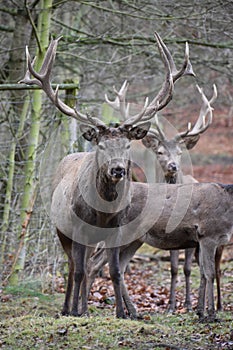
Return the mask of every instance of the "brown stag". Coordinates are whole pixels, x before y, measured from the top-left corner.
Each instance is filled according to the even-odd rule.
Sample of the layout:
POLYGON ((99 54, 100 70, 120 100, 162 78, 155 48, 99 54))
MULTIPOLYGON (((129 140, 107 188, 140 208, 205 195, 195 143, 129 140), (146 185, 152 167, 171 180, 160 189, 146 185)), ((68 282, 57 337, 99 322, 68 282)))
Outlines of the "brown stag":
MULTIPOLYGON (((147 135, 142 141, 145 146, 150 149, 156 155, 155 164, 155 182, 166 182, 171 184, 178 183, 193 183, 198 181, 193 176, 189 175, 184 175, 181 168, 181 158, 184 146, 188 150, 192 149, 196 144, 200 138, 200 135, 208 129, 212 122, 212 113, 208 113, 206 98, 202 90, 197 85, 197 88, 202 97, 203 104, 199 114, 199 116, 194 126, 191 129, 191 124, 189 124, 187 130, 176 134, 174 137, 170 138, 167 137, 161 127, 157 119, 155 123, 156 129, 151 129, 147 135), (207 121, 205 120, 207 116, 209 117, 207 121)), ((175 291, 178 272, 179 250, 170 250, 171 274, 171 282, 169 302, 167 311, 174 312, 176 307, 176 295, 175 291)), ((185 281, 186 289, 184 306, 190 311, 192 308, 190 292, 190 279, 192 259, 195 249, 190 248, 185 250, 184 268, 185 281)), ((218 247, 216 254, 216 270, 217 292, 217 310, 221 310, 220 274, 220 264, 222 252, 222 248, 218 247)), ((214 91, 213 95, 209 103, 211 106, 217 97, 217 90, 215 84, 213 87, 214 91)))
MULTIPOLYGON (((72 316, 87 313, 87 299, 83 298, 80 312, 79 307, 79 298, 81 285, 83 292, 86 296, 86 262, 93 246, 100 241, 104 241, 108 258, 111 278, 113 282, 116 299, 116 311, 117 317, 125 318, 121 290, 121 272, 119 266, 119 247, 122 243, 122 237, 126 244, 131 243, 131 238, 124 240, 122 233, 122 223, 126 218, 131 205, 131 189, 130 174, 131 170, 130 153, 130 144, 131 140, 143 139, 151 126, 149 120, 160 110, 164 108, 172 98, 174 77, 178 78, 185 74, 192 74, 187 45, 184 63, 180 71, 176 69, 170 53, 157 33, 154 34, 166 71, 164 84, 157 95, 149 105, 147 98, 143 109, 137 114, 127 119, 122 125, 115 127, 109 127, 98 118, 93 117, 84 114, 62 102, 58 96, 58 86, 54 92, 50 82, 50 75, 55 57, 58 40, 52 40, 48 49, 43 63, 39 72, 35 72, 27 48, 26 50, 28 71, 21 83, 36 84, 42 88, 53 103, 61 112, 81 122, 80 128, 85 139, 97 147, 94 152, 86 153, 78 153, 69 155, 62 160, 56 172, 53 187, 51 210, 51 217, 56 227, 59 238, 69 260, 69 274, 65 300, 62 313, 70 314, 70 301, 74 283, 73 302, 71 312, 72 316)), ((124 118, 128 111, 123 100, 118 92, 120 109, 124 118)))

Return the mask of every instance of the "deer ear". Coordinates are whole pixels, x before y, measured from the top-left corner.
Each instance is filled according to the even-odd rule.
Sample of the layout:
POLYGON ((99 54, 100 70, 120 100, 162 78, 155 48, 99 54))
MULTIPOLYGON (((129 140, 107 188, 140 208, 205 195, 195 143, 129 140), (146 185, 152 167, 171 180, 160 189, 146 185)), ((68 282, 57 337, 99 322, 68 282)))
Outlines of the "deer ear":
POLYGON ((86 140, 91 142, 94 141, 96 142, 98 138, 98 130, 96 129, 83 124, 82 125, 81 123, 80 128, 82 135, 86 140))
POLYGON ((195 146, 198 141, 200 137, 200 135, 196 135, 194 136, 188 136, 183 138, 181 142, 184 143, 187 149, 191 149, 195 146))
POLYGON ((147 132, 148 132, 151 125, 151 123, 150 122, 147 122, 143 123, 131 128, 128 133, 128 137, 131 139, 137 140, 142 139, 146 136, 147 132))

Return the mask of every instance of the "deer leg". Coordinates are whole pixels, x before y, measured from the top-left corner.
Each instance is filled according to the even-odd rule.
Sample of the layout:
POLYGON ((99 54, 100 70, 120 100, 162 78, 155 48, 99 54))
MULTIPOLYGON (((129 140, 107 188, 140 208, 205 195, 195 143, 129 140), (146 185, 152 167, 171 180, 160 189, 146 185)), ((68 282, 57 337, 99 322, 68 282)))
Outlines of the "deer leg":
POLYGON ((220 265, 223 251, 224 247, 225 246, 219 246, 216 251, 215 258, 215 270, 216 276, 217 294, 217 310, 220 311, 222 310, 221 293, 221 272, 220 265))
MULTIPOLYGON (((208 322, 212 322, 216 321, 216 316, 214 302, 214 289, 215 267, 215 257, 216 247, 214 242, 207 241, 205 242, 200 242, 200 260, 201 280, 202 283, 202 277, 205 282, 205 286, 207 297, 208 316, 204 318, 205 298, 205 292, 199 289, 199 296, 198 305, 199 317, 200 321, 208 322)), ((199 286, 202 287, 202 285, 199 286)))
POLYGON ((85 273, 81 285, 81 294, 80 298, 81 300, 81 308, 80 315, 84 315, 88 316, 89 315, 88 310, 88 299, 87 282, 87 277, 85 273))
MULTIPOLYGON (((84 280, 85 274, 85 255, 86 247, 74 241, 72 243, 72 255, 74 263, 74 287, 73 302, 71 314, 74 316, 79 316, 78 309, 80 291, 81 285, 84 280)), ((86 298, 86 293, 82 296, 86 298)), ((84 303, 87 302, 88 301, 84 301, 84 303)))
POLYGON ((191 296, 190 290, 190 278, 192 261, 194 250, 195 249, 191 248, 189 249, 185 249, 185 254, 184 269, 183 267, 185 277, 186 291, 186 296, 184 305, 188 312, 192 310, 191 296))
POLYGON ((201 262, 201 256, 200 243, 197 248, 195 250, 195 256, 199 266, 200 272, 200 282, 198 295, 197 314, 199 316, 199 320, 201 321, 204 320, 205 303, 206 289, 206 279, 204 274, 203 265, 201 262))
POLYGON ((73 288, 74 269, 74 265, 71 257, 69 257, 69 262, 68 260, 69 268, 68 281, 67 283, 65 299, 63 306, 63 308, 61 314, 65 316, 69 315, 70 311, 70 301, 73 288))
POLYGON ((132 302, 128 293, 128 290, 124 281, 124 274, 130 260, 135 253, 138 248, 142 245, 142 243, 138 241, 136 241, 125 247, 120 253, 120 266, 122 277, 121 283, 122 289, 122 296, 126 307, 128 311, 129 315, 131 319, 137 319, 137 311, 133 303, 132 302))
POLYGON ((114 247, 116 248, 110 248, 106 249, 109 265, 109 271, 111 279, 112 280, 115 294, 116 302, 116 316, 119 318, 126 318, 125 312, 124 312, 122 295, 121 288, 121 272, 119 266, 119 247, 114 247))
POLYGON ((94 250, 94 248, 92 247, 86 247, 85 262, 85 272, 84 277, 82 281, 81 288, 81 293, 80 297, 81 301, 81 310, 80 315, 89 315, 88 310, 88 299, 89 295, 88 282, 88 275, 87 271, 88 271, 87 265, 94 250))
POLYGON ((171 271, 171 275, 170 294, 168 308, 168 312, 174 312, 176 308, 176 287, 178 271, 179 254, 179 250, 172 250, 171 252, 170 250, 170 255, 171 271))
POLYGON ((70 313, 70 304, 71 296, 73 288, 74 270, 74 263, 72 257, 72 251, 71 253, 72 247, 72 240, 65 235, 60 231, 56 228, 57 234, 58 236, 62 246, 68 257, 68 264, 69 268, 68 279, 67 283, 65 299, 61 313, 63 315, 69 315, 70 313))
POLYGON ((90 259, 88 262, 87 284, 87 290, 88 296, 95 278, 97 275, 100 269, 107 263, 108 259, 105 248, 100 248, 90 259))
POLYGON ((198 296, 197 313, 198 316, 200 321, 204 320, 205 303, 206 289, 206 280, 203 269, 200 265, 200 282, 198 296))

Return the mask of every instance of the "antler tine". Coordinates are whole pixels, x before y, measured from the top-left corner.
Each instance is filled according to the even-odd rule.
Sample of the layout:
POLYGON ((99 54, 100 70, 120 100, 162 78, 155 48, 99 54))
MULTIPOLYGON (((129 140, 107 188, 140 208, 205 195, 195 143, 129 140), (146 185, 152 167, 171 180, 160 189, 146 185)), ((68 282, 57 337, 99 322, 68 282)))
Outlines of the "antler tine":
POLYGON ((174 138, 174 140, 182 140, 180 139, 187 137, 190 132, 192 128, 192 126, 191 122, 188 122, 187 129, 184 131, 177 134, 174 138))
POLYGON ((185 51, 185 56, 184 60, 183 65, 179 71, 177 69, 171 54, 170 52, 160 37, 160 42, 166 55, 167 59, 168 59, 172 74, 173 78, 173 82, 175 83, 180 77, 184 75, 188 75, 195 76, 195 74, 193 71, 191 63, 189 59, 189 47, 188 42, 186 42, 185 51))
POLYGON ((78 111, 76 107, 76 106, 73 108, 71 108, 64 103, 58 96, 59 85, 57 85, 56 88, 54 95, 54 100, 51 101, 55 103, 54 104, 61 112, 78 120, 79 121, 83 122, 85 124, 89 125, 93 125, 93 124, 97 126, 96 123, 89 120, 88 115, 85 115, 78 111))
POLYGON ((77 111, 76 107, 72 108, 62 102, 58 96, 59 85, 58 84, 54 92, 50 80, 50 76, 55 58, 58 41, 62 38, 60 37, 57 39, 52 39, 48 48, 45 55, 42 65, 38 73, 33 67, 35 60, 31 61, 31 58, 27 46, 26 50, 27 70, 25 76, 19 83, 24 83, 28 85, 32 85, 35 84, 42 88, 52 102, 61 112, 78 120, 88 125, 93 125, 97 126, 106 127, 106 126, 100 119, 96 118, 92 118, 77 111), (35 79, 30 79, 30 73, 34 78, 35 79))
POLYGON ((209 102, 211 105, 217 98, 217 88, 215 84, 213 84, 213 88, 214 92, 213 90, 213 95, 210 101, 209 102))
POLYGON ((210 102, 204 94, 203 89, 201 89, 197 84, 196 86, 198 90, 201 95, 203 103, 202 104, 198 119, 197 120, 197 121, 192 129, 189 134, 190 136, 194 136, 200 133, 202 133, 209 127, 212 122, 212 120, 213 112, 212 114, 213 109, 210 104, 210 103, 211 100, 213 101, 216 99, 217 95, 217 90, 215 85, 214 92, 214 93, 211 99, 210 102), (206 118, 208 115, 208 119, 206 123, 206 118))
POLYGON ((157 32, 155 32, 155 36, 157 43, 158 48, 166 70, 166 75, 164 83, 163 83, 162 87, 157 95, 149 105, 145 108, 145 104, 143 110, 143 114, 142 111, 138 114, 128 119, 126 123, 123 123, 126 125, 133 124, 144 121, 150 120, 157 112, 159 110, 166 106, 170 100, 171 100, 174 86, 172 76, 170 65, 165 52, 164 51, 164 46, 162 40, 157 32))
MULTIPOLYGON (((29 69, 27 69, 25 75, 23 79, 18 82, 19 83, 24 83, 29 85, 33 84, 37 84, 37 83, 36 79, 31 79, 30 77, 30 73, 29 69)), ((26 56, 27 68, 29 65, 33 68, 34 65, 36 60, 36 56, 31 63, 31 59, 28 51, 28 47, 26 45, 26 56)), ((41 87, 41 82, 39 81, 38 80, 38 85, 39 83, 41 87)))
POLYGON ((162 129, 159 124, 158 120, 157 115, 155 115, 154 120, 154 122, 156 129, 154 128, 150 128, 149 133, 148 131, 148 135, 152 135, 159 141, 163 141, 167 140, 167 139, 162 129))
POLYGON ((160 140, 162 141, 166 140, 166 137, 161 127, 160 127, 157 115, 156 115, 154 119, 154 122, 157 130, 160 136, 160 140))
POLYGON ((151 117, 150 115, 147 119, 145 118, 144 117, 142 121, 142 117, 144 116, 148 106, 149 101, 148 97, 146 97, 144 105, 140 112, 136 115, 126 120, 125 121, 122 125, 127 127, 131 125, 135 124, 139 122, 151 119, 151 117))
POLYGON ((161 89, 157 95, 152 101, 148 107, 148 114, 154 116, 157 112, 158 111, 164 108, 169 102, 172 98, 172 96, 174 88, 172 72, 172 69, 174 69, 174 63, 170 54, 169 51, 161 38, 157 32, 154 33, 157 42, 158 50, 159 48, 160 55, 164 64, 166 72, 165 80, 163 84, 161 89), (171 68, 170 64, 171 62, 172 66, 171 68))
POLYGON ((202 133, 211 125, 213 116, 213 109, 211 105, 216 99, 217 97, 217 89, 215 84, 214 83, 213 88, 214 92, 212 97, 209 102, 202 89, 197 85, 196 86, 198 90, 201 95, 203 103, 202 104, 198 119, 197 120, 194 126, 191 129, 191 123, 187 131, 179 133, 180 134, 176 135, 176 139, 199 135, 200 134, 202 133), (208 119, 206 123, 206 120, 206 119, 208 115, 208 119))
POLYGON ((173 75, 173 79, 174 83, 178 80, 183 76, 187 75, 196 76, 193 70, 192 65, 189 58, 189 47, 188 42, 186 42, 185 51, 185 55, 183 64, 180 70, 178 71, 175 66, 175 63, 174 65, 175 69, 173 75))
POLYGON ((27 70, 25 76, 26 77, 18 82, 21 83, 25 83, 29 85, 35 84, 43 88, 42 86, 43 84, 43 80, 46 80, 46 82, 49 82, 50 72, 51 72, 56 53, 57 45, 61 37, 59 38, 51 41, 44 58, 41 69, 37 73, 34 69, 34 65, 36 58, 36 56, 33 61, 32 63, 31 61, 30 52, 29 54, 28 46, 26 46, 26 54, 27 70), (35 78, 36 79, 30 79, 30 74, 35 78))
MULTIPOLYGON (((165 55, 169 64, 172 76, 173 84, 183 76, 188 75, 195 76, 189 57, 189 47, 188 42, 186 42, 185 49, 185 55, 184 59, 183 64, 180 70, 177 70, 175 63, 171 54, 167 47, 164 43, 160 36, 156 33, 157 36, 160 42, 160 44, 163 49, 165 55)), ((162 109, 169 103, 172 98, 173 89, 171 92, 159 107, 158 111, 162 109)), ((150 102, 153 103, 153 102, 154 101, 150 102)))
POLYGON ((126 105, 125 98, 126 100, 126 93, 128 89, 129 85, 129 84, 126 79, 118 92, 115 88, 115 86, 113 89, 117 96, 114 101, 109 100, 107 94, 105 94, 105 100, 114 110, 119 111, 124 120, 126 120, 128 118, 129 110, 129 104, 126 105))

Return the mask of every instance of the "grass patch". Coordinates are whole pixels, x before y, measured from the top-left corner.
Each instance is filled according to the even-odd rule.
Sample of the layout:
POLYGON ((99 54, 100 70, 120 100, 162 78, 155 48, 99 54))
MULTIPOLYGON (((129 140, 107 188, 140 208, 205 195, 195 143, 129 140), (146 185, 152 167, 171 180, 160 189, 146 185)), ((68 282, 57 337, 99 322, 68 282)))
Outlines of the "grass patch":
MULTIPOLYGON (((208 350, 221 349, 230 349, 231 342, 232 316, 228 313, 222 313, 223 321, 222 323, 207 325, 198 324, 197 319, 194 314, 171 315, 163 314, 148 315, 143 321, 122 320, 114 318, 113 310, 106 310, 103 313, 93 309, 90 317, 84 317, 80 318, 51 316, 51 309, 45 309, 45 315, 38 315, 34 308, 33 312, 30 308, 27 314, 15 315, 15 317, 7 317, 0 322, 0 347, 7 350, 44 349, 111 349, 115 350, 122 349, 158 349, 162 347, 166 349, 204 349, 208 350)), ((55 294, 54 301, 58 301, 57 306, 59 306, 60 299, 55 294)), ((24 304, 24 309, 28 308, 30 304, 24 304)), ((30 299, 31 304, 34 299, 30 299)))
MULTIPOLYGON (((149 312, 144 309, 143 314, 143 319, 137 321, 116 319, 114 305, 98 304, 98 306, 94 303, 89 305, 90 316, 78 318, 72 317, 61 317, 59 313, 64 299, 64 294, 41 294, 40 284, 36 281, 27 281, 16 287, 6 287, 1 296, 0 306, 1 310, 0 329, 0 349, 16 350, 38 349, 42 350, 53 349, 86 350, 90 349, 115 350, 123 349, 152 350, 162 349, 197 350, 233 350, 232 290, 232 281, 233 261, 229 258, 222 266, 223 275, 222 282, 222 287, 224 306, 225 311, 218 314, 221 322, 210 324, 200 324, 195 312, 183 313, 182 308, 175 314, 167 314, 163 305, 156 306, 156 299, 160 296, 150 297, 150 290, 145 287, 156 288, 163 285, 168 290, 170 282, 169 275, 168 262, 145 261, 134 264, 134 269, 138 266, 137 271, 141 271, 141 275, 131 273, 131 280, 138 278, 137 284, 131 286, 134 295, 139 294, 140 304, 147 298, 150 305, 149 312), (143 279, 146 284, 142 289, 135 289, 143 279)), ((194 287, 198 286, 199 275, 197 266, 194 264, 192 272, 192 292, 196 294, 194 287)), ((183 294, 180 283, 178 283, 178 296, 183 294)))

